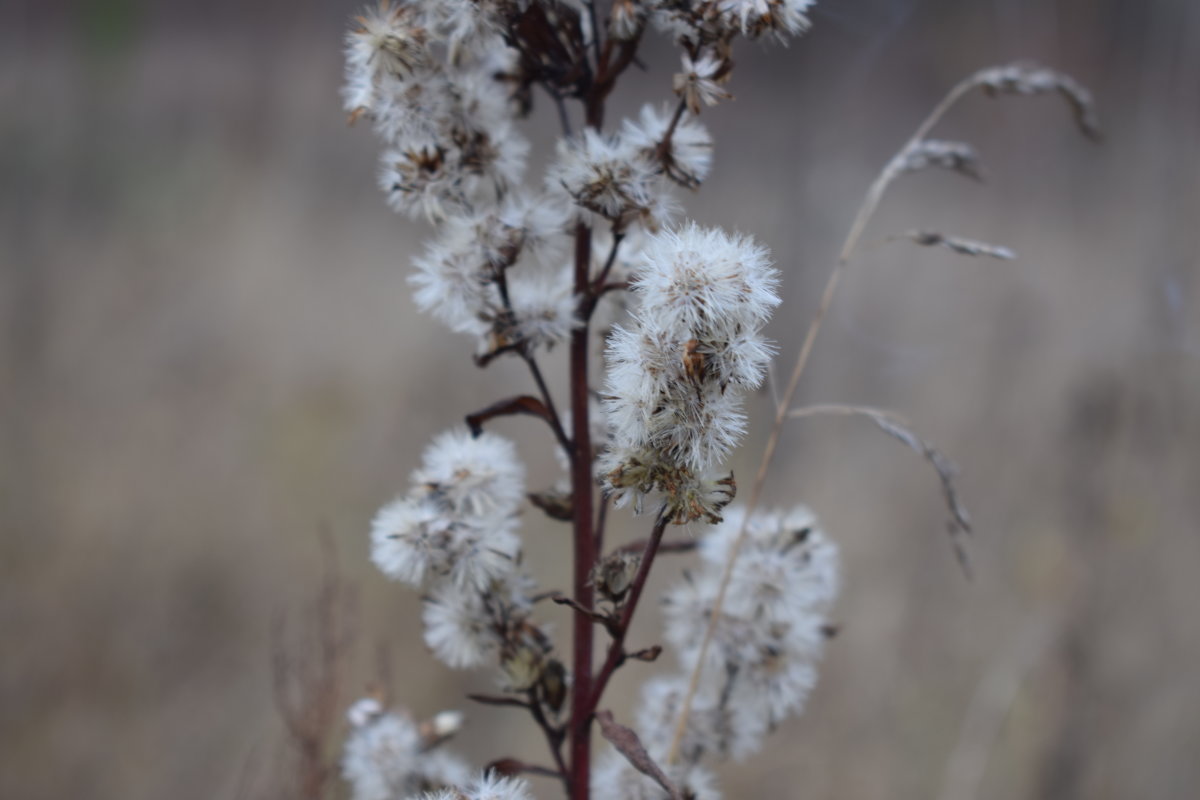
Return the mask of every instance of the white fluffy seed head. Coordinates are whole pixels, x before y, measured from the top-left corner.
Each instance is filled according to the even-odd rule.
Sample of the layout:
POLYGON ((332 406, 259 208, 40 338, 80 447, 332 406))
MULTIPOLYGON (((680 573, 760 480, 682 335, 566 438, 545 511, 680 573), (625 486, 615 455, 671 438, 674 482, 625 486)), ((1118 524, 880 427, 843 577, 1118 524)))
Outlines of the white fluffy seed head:
MULTIPOLYGON (((719 750, 738 758, 756 750, 769 729, 802 708, 816 681, 816 665, 824 648, 826 618, 837 589, 837 549, 817 527, 813 515, 803 506, 788 512, 760 512, 751 518, 724 597, 707 656, 688 737, 697 749, 719 750)), ((722 575, 744 521, 744 510, 735 509, 701 541, 702 567, 664 596, 665 634, 685 670, 694 668, 716 602, 722 575)), ((648 721, 675 714, 672 684, 654 689, 658 710, 650 709, 648 721)))
POLYGON ((422 467, 414 472, 411 492, 380 509, 372 524, 372 560, 388 577, 419 587, 436 578, 445 578, 462 590, 485 591, 494 581, 508 579, 515 571, 520 558, 520 541, 516 534, 516 512, 524 497, 524 469, 511 442, 490 432, 473 438, 465 429, 454 429, 441 433, 425 450, 422 467))
POLYGON ((480 594, 463 591, 452 583, 447 582, 439 585, 431 592, 423 607, 424 638, 427 645, 437 658, 452 668, 465 669, 483 666, 492 659, 500 644, 500 638, 493 619, 480 594))
MULTIPOLYGON (((519 778, 505 777, 496 772, 487 771, 479 774, 471 780, 458 788, 457 792, 452 796, 454 800, 534 800, 527 782, 519 778)), ((433 800, 427 796, 425 800, 433 800)))
POLYGON ((804 33, 812 25, 806 14, 816 0, 718 0, 718 7, 730 27, 735 27, 744 35, 752 39, 767 34, 779 39, 804 33))
POLYGON ((481 252, 480 241, 473 237, 473 227, 463 219, 443 226, 440 237, 427 243, 424 253, 413 260, 415 272, 408 279, 415 288, 414 299, 420 309, 435 316, 456 332, 484 336, 490 328, 487 317, 500 302, 494 287, 491 283, 486 263, 486 252, 481 252))
POLYGON ((392 800, 431 788, 460 785, 469 779, 469 770, 462 760, 440 748, 427 752, 418 726, 404 713, 397 711, 378 712, 365 722, 353 728, 344 746, 341 764, 343 776, 350 785, 352 800, 392 800))
POLYGON ((411 777, 416 769, 421 741, 416 725, 408 718, 395 713, 388 713, 379 716, 368 724, 354 729, 346 741, 342 762, 342 774, 350 784, 354 800, 385 800, 402 795, 408 790, 411 777))
POLYGON ((663 232, 650 238, 642 252, 643 264, 634 275, 633 284, 642 306, 662 328, 677 336, 693 338, 728 337, 744 328, 758 329, 765 323, 773 309, 780 301, 776 291, 779 281, 778 272, 772 266, 767 251, 747 237, 728 234, 716 228, 702 228, 693 222, 680 228, 663 232))
POLYGON ((421 25, 416 7, 403 4, 392 5, 382 2, 372 8, 367 8, 356 17, 346 36, 346 88, 344 92, 346 110, 352 114, 372 110, 378 95, 398 91, 395 82, 404 80, 428 65, 430 58, 427 45, 428 35, 421 25))
POLYGON ((516 326, 516 336, 531 347, 550 347, 566 341, 570 333, 582 323, 576 314, 578 300, 574 292, 572 271, 561 270, 554 273, 545 271, 529 274, 518 271, 509 282, 509 293, 516 326))
POLYGON ((626 324, 613 326, 606 347, 607 375, 603 402, 613 439, 598 463, 602 484, 620 500, 652 490, 665 492, 675 521, 720 520, 719 510, 733 497, 733 481, 709 476, 745 435, 746 419, 741 409, 743 391, 759 386, 774 348, 760 333, 778 299, 775 289, 779 278, 765 250, 747 238, 690 224, 646 238, 633 269, 631 284, 638 306, 626 324))
POLYGON ((732 96, 723 89, 720 82, 727 73, 727 67, 724 60, 707 51, 703 51, 694 58, 686 53, 682 56, 682 71, 674 75, 673 82, 674 90, 680 97, 693 115, 698 115, 704 106, 712 106, 732 96))
POLYGON ((511 516, 524 499, 524 468, 511 441, 488 431, 474 437, 464 428, 454 428, 438 435, 424 452, 422 467, 413 474, 413 483, 424 488, 457 515, 491 520, 511 516))
MULTIPOLYGON (((695 187, 706 178, 711 168, 713 147, 713 140, 705 127, 692 115, 686 114, 675 124, 665 156, 665 169, 668 176, 686 186, 695 187)), ((622 128, 622 136, 629 144, 650 161, 657 161, 660 156, 659 149, 670 127, 673 112, 665 107, 646 104, 642 108, 636 122, 626 119, 622 128)))
MULTIPOLYGON (((594 767, 591 782, 591 796, 599 800, 669 800, 670 796, 656 781, 640 772, 631 765, 627 758, 610 747, 599 756, 594 767)), ((673 783, 684 792, 684 796, 700 800, 720 800, 721 796, 714 777, 707 769, 693 762, 685 763, 666 764, 664 759, 669 738, 664 743, 652 746, 650 742, 643 740, 651 756, 673 783)))
POLYGON ((804 32, 811 26, 806 11, 812 7, 814 0, 706 0, 687 4, 677 3, 661 3, 654 13, 653 19, 657 27, 690 49, 705 43, 728 41, 737 34, 752 39, 768 37, 781 41, 804 32))
POLYGON ((637 223, 654 230, 670 219, 675 207, 654 164, 620 135, 602 134, 588 127, 580 136, 559 141, 556 159, 547 172, 546 181, 549 191, 565 192, 584 213, 582 219, 590 222, 593 215, 624 225, 637 223))
POLYGON ((450 522, 439 509, 414 497, 403 496, 381 508, 371 523, 371 557, 374 564, 386 575, 395 580, 415 586, 421 586, 429 575, 446 570, 449 558, 451 538, 450 522))

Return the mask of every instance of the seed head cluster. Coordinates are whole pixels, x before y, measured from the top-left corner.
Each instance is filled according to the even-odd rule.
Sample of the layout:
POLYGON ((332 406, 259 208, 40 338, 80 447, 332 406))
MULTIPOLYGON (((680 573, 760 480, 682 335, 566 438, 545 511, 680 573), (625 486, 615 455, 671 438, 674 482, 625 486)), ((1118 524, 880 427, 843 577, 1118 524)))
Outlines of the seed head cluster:
MULTIPOLYGON (((754 514, 720 611, 716 633, 688 719, 679 758, 671 767, 674 782, 695 797, 719 798, 708 764, 725 758, 742 759, 760 750, 765 736, 790 715, 800 712, 816 681, 816 670, 827 635, 827 616, 838 589, 838 550, 820 530, 810 510, 800 506, 790 511, 754 514)), ((746 517, 742 508, 729 510, 725 521, 703 537, 700 546, 702 566, 668 591, 664 599, 666 638, 677 656, 680 672, 654 677, 643 686, 636 731, 656 761, 664 763, 708 621, 712 616, 721 574, 746 517)), ((613 751, 599 761, 592 794, 599 800, 666 799, 662 789, 613 751)))
POLYGON ((760 332, 779 300, 776 291, 778 276, 765 250, 747 238, 690 224, 649 238, 630 282, 637 305, 627 323, 614 327, 605 352, 608 370, 604 401, 612 439, 598 466, 603 482, 619 503, 653 494, 665 495, 675 522, 720 521, 720 509, 733 498, 732 478, 715 472, 743 436, 746 420, 741 410, 742 396, 762 383, 773 348, 760 332))
MULTIPOLYGON (((355 800, 530 800, 530 787, 511 772, 536 770, 572 783, 571 795, 587 795, 587 777, 571 778, 561 749, 578 736, 577 712, 591 720, 610 671, 626 661, 655 659, 662 647, 625 651, 623 639, 654 558, 625 547, 577 546, 576 598, 539 591, 524 567, 520 520, 531 506, 579 528, 580 492, 604 491, 606 503, 658 509, 657 536, 667 523, 719 523, 737 488, 725 464, 745 433, 744 397, 762 383, 774 348, 762 332, 778 302, 778 276, 764 247, 743 236, 685 221, 680 197, 700 187, 713 170, 714 142, 698 115, 728 99, 735 39, 783 39, 806 31, 811 0, 618 0, 592 8, 572 0, 384 0, 355 18, 346 37, 345 109, 353 122, 367 123, 381 143, 378 183, 392 209, 434 229, 415 257, 409 278, 416 307, 473 341, 478 366, 512 354, 527 362, 541 394, 467 408, 470 429, 454 428, 433 438, 403 494, 380 508, 371 525, 371 559, 384 575, 421 592, 424 645, 451 669, 493 668, 503 697, 486 700, 529 710, 555 753, 554 770, 501 759, 504 770, 476 773, 440 746, 462 721, 452 713, 421 724, 371 698, 354 704, 341 766, 355 800), (663 79, 664 104, 644 104, 633 117, 600 125, 604 101, 621 71, 635 64, 638 42, 655 31, 672 39, 681 54, 680 72, 663 79), (482 427, 503 412, 539 415, 553 428, 556 456, 572 480, 527 493, 525 469, 512 442, 482 427), (554 597, 612 639, 603 674, 572 675, 548 628, 535 620, 536 601, 554 597), (540 160, 518 127, 535 102, 553 102, 564 133, 540 160), (536 359, 571 341, 572 407, 559 412, 536 359), (589 369, 573 369, 588 330, 604 336, 603 383, 588 387, 589 369), (589 424, 576 431, 571 417, 587 413, 589 424), (572 442, 590 433, 590 449, 572 442)), ((665 798, 664 781, 694 800, 717 800, 721 795, 705 757, 740 757, 756 749, 765 731, 801 705, 814 680, 823 616, 836 588, 836 551, 799 511, 754 517, 752 541, 729 588, 730 603, 715 612, 718 569, 741 518, 737 513, 701 541, 703 569, 666 596, 667 640, 687 670, 709 617, 721 620, 682 758, 666 764, 669 731, 686 691, 684 675, 667 675, 648 682, 637 723, 647 755, 662 767, 656 779, 625 750, 611 750, 592 769, 592 793, 603 800, 665 798)))

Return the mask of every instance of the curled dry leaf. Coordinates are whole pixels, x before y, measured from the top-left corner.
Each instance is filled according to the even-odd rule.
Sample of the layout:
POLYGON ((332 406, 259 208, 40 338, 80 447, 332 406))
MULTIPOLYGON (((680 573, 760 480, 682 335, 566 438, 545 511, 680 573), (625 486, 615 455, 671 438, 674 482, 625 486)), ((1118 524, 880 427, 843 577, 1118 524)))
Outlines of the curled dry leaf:
POLYGON ((683 800, 684 796, 680 791, 648 754, 635 731, 616 722, 611 712, 605 710, 596 712, 595 717, 600 727, 602 735, 624 756, 635 769, 651 778, 663 788, 673 800, 683 800))
POLYGON ((498 401, 479 411, 466 416, 465 421, 473 436, 478 437, 483 431, 483 424, 498 417, 514 415, 529 415, 539 417, 548 421, 551 419, 550 411, 540 399, 527 395, 523 395, 498 401))
POLYGON ((1033 95, 1054 92, 1059 93, 1069 105, 1077 125, 1087 138, 1098 141, 1102 138, 1098 117, 1090 91, 1068 75, 1032 63, 1020 62, 1013 64, 985 69, 975 74, 973 83, 981 87, 987 95, 1012 94, 1033 95))

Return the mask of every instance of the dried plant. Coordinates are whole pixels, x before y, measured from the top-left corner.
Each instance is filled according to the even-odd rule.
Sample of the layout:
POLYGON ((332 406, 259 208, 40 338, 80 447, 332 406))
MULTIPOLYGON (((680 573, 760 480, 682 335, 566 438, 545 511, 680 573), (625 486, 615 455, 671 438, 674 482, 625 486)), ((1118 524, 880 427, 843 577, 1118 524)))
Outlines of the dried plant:
MULTIPOLYGON (((762 333, 777 304, 781 276, 765 247, 750 238, 682 220, 676 189, 697 189, 708 175, 715 146, 698 115, 730 98, 734 48, 743 40, 785 40, 807 31, 812 0, 620 0, 607 4, 554 0, 387 0, 357 17, 347 37, 346 109, 352 122, 368 122, 384 143, 379 183, 393 209, 435 226, 411 278, 418 307, 473 341, 480 368, 506 357, 524 362, 534 389, 466 414, 466 425, 434 436, 406 492, 380 509, 372 525, 372 560, 385 575, 422 592, 425 643, 450 668, 495 667, 501 691, 470 696, 477 702, 520 710, 544 733, 550 765, 530 764, 501 754, 478 774, 442 747, 462 718, 443 715, 422 726, 373 697, 354 703, 342 768, 355 800, 425 797, 512 800, 531 796, 523 775, 553 777, 572 798, 719 798, 711 764, 750 756, 781 720, 800 711, 814 685, 839 584, 838 549, 806 507, 761 511, 759 504, 785 420, 829 411, 863 416, 928 460, 940 476, 958 552, 969 526, 947 458, 885 411, 849 406, 792 409, 790 405, 842 272, 886 188, 900 174, 935 166, 980 178, 979 158, 968 144, 929 139, 928 132, 958 99, 976 88, 993 95, 1060 92, 1087 134, 1097 130, 1089 96, 1073 80, 1026 64, 980 71, 955 87, 880 174, 855 219, 775 410, 774 421, 747 504, 731 505, 739 488, 726 464, 747 430, 744 404, 764 382, 777 348, 762 333), (610 678, 627 663, 657 661, 664 647, 628 648, 626 638, 658 555, 696 550, 700 563, 664 595, 665 641, 678 664, 647 681, 633 726, 601 707, 610 678), (676 99, 606 128, 606 101, 653 30, 680 48, 681 69, 667 82, 676 99), (539 590, 523 565, 519 513, 526 502, 572 527, 574 551, 570 592, 539 590), (565 473, 559 484, 529 489, 514 443, 486 429, 493 419, 513 414, 543 420, 565 473), (529 145, 518 127, 542 93, 554 105, 563 132, 541 182, 526 180, 529 145), (605 522, 622 506, 654 518, 645 540, 605 549, 605 522), (555 346, 569 349, 568 410, 560 413, 538 360, 555 346), (549 599, 574 611, 569 647, 538 619, 538 602, 549 599), (592 762, 592 724, 614 746, 592 762), (597 332, 604 336, 603 376, 590 362, 597 332), (691 525, 700 538, 664 536, 671 525, 691 525)), ((1007 249, 920 231, 909 238, 968 254, 1012 257, 1007 249)))
POLYGON ((322 580, 312 604, 310 627, 288 637, 283 616, 276 618, 272 639, 272 682, 276 707, 285 725, 292 758, 286 773, 294 779, 294 795, 309 800, 325 797, 336 770, 331 756, 342 708, 347 656, 354 639, 354 596, 339 575, 335 549, 329 534, 322 534, 323 568, 322 580))

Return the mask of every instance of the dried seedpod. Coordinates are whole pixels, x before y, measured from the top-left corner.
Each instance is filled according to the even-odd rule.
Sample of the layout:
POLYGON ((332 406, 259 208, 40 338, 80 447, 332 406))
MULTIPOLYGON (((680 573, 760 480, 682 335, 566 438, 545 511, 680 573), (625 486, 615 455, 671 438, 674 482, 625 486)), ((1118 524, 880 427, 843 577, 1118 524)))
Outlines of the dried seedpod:
POLYGON ((568 680, 565 666, 558 660, 552 658, 547 661, 541 675, 538 685, 538 694, 541 700, 556 714, 560 712, 564 704, 568 691, 568 680))
POLYGON ((552 488, 536 492, 532 492, 528 494, 529 501, 552 519, 563 521, 571 521, 573 517, 573 505, 571 493, 557 488, 552 488))
POLYGON ((604 558, 593 568, 590 578, 591 583, 602 598, 616 605, 620 604, 631 587, 641 561, 639 554, 627 551, 617 550, 604 558))
POLYGON ((501 668, 506 679, 506 689, 516 692, 528 691, 537 686, 542 677, 546 663, 544 651, 540 648, 524 642, 520 642, 512 646, 504 648, 501 658, 501 668))

